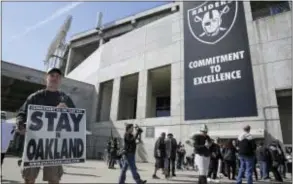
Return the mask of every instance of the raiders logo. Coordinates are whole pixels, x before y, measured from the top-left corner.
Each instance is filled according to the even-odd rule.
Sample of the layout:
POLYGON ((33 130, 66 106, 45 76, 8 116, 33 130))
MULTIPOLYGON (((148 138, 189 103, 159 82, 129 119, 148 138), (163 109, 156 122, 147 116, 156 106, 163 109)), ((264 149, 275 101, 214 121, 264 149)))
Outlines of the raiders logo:
POLYGON ((216 44, 221 40, 229 33, 233 26, 235 22, 237 16, 238 6, 238 1, 207 1, 197 7, 188 10, 187 13, 188 23, 189 29, 194 38, 203 43, 208 44, 216 44))

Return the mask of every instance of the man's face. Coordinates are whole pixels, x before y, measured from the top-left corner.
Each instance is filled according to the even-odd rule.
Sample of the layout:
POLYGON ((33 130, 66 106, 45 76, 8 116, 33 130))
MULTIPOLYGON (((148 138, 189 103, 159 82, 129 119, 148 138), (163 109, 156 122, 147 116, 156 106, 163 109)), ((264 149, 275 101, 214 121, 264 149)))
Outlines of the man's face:
POLYGON ((234 146, 236 146, 236 141, 234 139, 232 142, 233 147, 234 146))
POLYGON ((132 127, 129 128, 128 133, 133 133, 134 129, 133 125, 132 127))
POLYGON ((56 72, 52 72, 52 73, 47 74, 46 78, 47 86, 48 87, 55 89, 58 89, 61 83, 61 76, 60 74, 56 72))

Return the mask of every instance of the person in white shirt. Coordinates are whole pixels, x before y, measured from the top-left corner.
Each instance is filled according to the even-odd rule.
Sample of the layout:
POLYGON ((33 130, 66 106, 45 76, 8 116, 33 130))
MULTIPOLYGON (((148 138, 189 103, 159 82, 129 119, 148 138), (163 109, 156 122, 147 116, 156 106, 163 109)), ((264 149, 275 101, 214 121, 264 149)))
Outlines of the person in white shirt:
POLYGON ((1 145, 1 166, 2 166, 5 156, 6 153, 9 147, 10 143, 14 136, 14 126, 13 124, 6 121, 6 117, 1 113, 1 145))

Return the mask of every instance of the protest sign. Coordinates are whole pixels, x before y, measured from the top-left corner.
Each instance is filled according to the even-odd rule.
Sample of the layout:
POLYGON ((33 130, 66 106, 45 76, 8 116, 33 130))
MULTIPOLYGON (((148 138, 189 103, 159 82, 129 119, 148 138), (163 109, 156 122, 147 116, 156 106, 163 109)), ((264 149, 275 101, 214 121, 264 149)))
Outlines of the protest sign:
POLYGON ((35 105, 31 105, 28 107, 27 122, 27 128, 24 151, 22 161, 23 159, 23 167, 29 167, 52 166, 85 162, 86 156, 86 111, 83 109, 61 108, 35 105))

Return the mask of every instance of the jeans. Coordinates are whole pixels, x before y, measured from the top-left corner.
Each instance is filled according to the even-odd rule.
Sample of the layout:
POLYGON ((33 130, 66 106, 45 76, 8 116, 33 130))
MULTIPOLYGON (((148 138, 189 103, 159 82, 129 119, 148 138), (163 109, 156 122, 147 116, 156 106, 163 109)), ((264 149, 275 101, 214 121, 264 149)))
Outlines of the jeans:
POLYGON ((255 158, 253 156, 251 157, 247 157, 239 156, 240 164, 240 166, 237 179, 237 184, 242 184, 242 180, 245 170, 246 172, 247 184, 253 184, 253 177, 252 177, 254 169, 255 162, 255 158))
POLYGON ((126 176, 126 171, 128 170, 128 166, 130 168, 133 178, 137 184, 139 184, 141 181, 140 176, 137 171, 137 168, 135 162, 135 154, 131 154, 129 153, 125 155, 124 156, 124 161, 123 166, 121 170, 121 174, 119 180, 119 184, 125 184, 126 176))
POLYGON ((180 155, 179 157, 178 155, 177 165, 177 169, 182 169, 183 162, 184 160, 184 156, 180 155))
POLYGON ((268 179, 269 177, 269 172, 267 171, 269 171, 268 167, 268 163, 265 161, 259 161, 260 167, 261 178, 264 179, 268 179))

